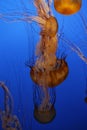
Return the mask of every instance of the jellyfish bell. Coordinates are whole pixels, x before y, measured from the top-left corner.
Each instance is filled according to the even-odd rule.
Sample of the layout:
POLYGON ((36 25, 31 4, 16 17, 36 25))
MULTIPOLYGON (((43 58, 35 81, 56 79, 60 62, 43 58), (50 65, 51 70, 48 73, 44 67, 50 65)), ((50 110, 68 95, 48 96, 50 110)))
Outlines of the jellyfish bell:
POLYGON ((82 0, 54 0, 54 6, 57 12, 58 12, 65 15, 70 15, 75 13, 79 11, 81 7, 82 3, 82 0))
POLYGON ((84 99, 85 103, 87 103, 87 95, 84 99))
POLYGON ((54 68, 48 72, 44 70, 44 71, 41 70, 37 71, 34 65, 33 68, 32 66, 30 73, 32 80, 37 84, 41 86, 50 87, 51 87, 51 88, 56 86, 63 82, 66 78, 68 74, 68 66, 65 60, 62 59, 62 60, 57 59, 57 62, 55 68, 54 68))
POLYGON ((38 109, 36 107, 34 110, 34 116, 37 121, 41 123, 49 123, 55 118, 56 114, 55 108, 53 107, 48 111, 38 111, 38 109))
POLYGON ((43 29, 42 30, 40 34, 42 35, 46 35, 50 37, 54 37, 57 33, 58 29, 58 23, 55 17, 51 16, 48 18, 46 18, 46 22, 43 29))

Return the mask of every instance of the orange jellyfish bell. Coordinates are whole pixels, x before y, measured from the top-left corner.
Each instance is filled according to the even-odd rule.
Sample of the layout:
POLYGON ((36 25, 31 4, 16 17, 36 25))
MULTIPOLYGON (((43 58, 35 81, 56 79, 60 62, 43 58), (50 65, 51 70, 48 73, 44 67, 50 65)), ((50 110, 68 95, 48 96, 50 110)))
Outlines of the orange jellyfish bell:
POLYGON ((87 103, 87 95, 84 99, 85 103, 87 103))
POLYGON ((50 17, 46 19, 46 24, 45 22, 44 30, 42 30, 40 34, 43 35, 43 34, 49 36, 49 37, 53 37, 57 34, 58 28, 58 23, 56 18, 52 16, 50 16, 50 17))
POLYGON ((36 70, 35 66, 33 66, 30 72, 31 77, 34 82, 40 86, 50 87, 54 87, 58 85, 63 82, 66 78, 68 74, 68 66, 66 62, 64 61, 66 60, 61 59, 63 60, 57 60, 57 65, 58 63, 57 67, 56 67, 52 70, 48 71, 50 72, 44 71, 40 71, 42 70, 38 71, 36 70))
POLYGON ((43 124, 51 122, 55 117, 56 116, 56 112, 54 107, 53 107, 48 111, 38 111, 38 109, 36 107, 34 110, 34 116, 37 121, 41 123, 45 123, 43 124))
POLYGON ((82 0, 54 0, 54 6, 57 12, 58 12, 65 15, 70 15, 75 13, 79 11, 81 7, 82 3, 82 0))

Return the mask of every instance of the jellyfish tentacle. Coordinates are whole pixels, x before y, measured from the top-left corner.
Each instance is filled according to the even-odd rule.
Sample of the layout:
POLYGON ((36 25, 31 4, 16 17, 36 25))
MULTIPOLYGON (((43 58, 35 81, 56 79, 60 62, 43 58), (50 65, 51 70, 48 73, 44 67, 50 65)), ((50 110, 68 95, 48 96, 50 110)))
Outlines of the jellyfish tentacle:
POLYGON ((13 107, 13 100, 9 90, 5 84, 3 83, 5 82, 0 81, 0 87, 2 87, 4 91, 5 96, 4 99, 4 103, 5 111, 0 110, 0 116, 2 123, 2 128, 5 130, 22 130, 22 128, 18 119, 15 115, 12 115, 13 107))
POLYGON ((87 21, 83 14, 80 12, 79 13, 79 14, 82 20, 85 31, 87 34, 87 21))
POLYGON ((46 111, 50 110, 51 106, 50 101, 50 97, 49 92, 47 87, 43 86, 42 88, 43 94, 44 95, 42 99, 41 105, 39 106, 39 110, 42 111, 46 111))
POLYGON ((4 104, 6 113, 12 113, 13 105, 13 100, 11 95, 7 87, 4 83, 5 82, 1 82, 0 80, 0 85, 3 89, 5 93, 4 104))
POLYGON ((85 57, 85 56, 82 52, 80 48, 74 44, 69 40, 67 40, 63 37, 60 37, 60 39, 68 45, 72 51, 76 52, 76 53, 87 65, 87 57, 85 57))

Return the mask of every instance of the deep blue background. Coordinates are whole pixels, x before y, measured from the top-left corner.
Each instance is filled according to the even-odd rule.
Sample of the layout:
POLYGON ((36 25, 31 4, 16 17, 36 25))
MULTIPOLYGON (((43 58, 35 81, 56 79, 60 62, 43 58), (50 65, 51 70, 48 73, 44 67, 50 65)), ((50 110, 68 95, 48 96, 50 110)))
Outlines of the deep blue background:
MULTIPOLYGON (((37 130, 35 129, 42 130, 87 130, 87 105, 84 101, 85 95, 86 97, 85 91, 87 87, 86 85, 87 71, 87 65, 79 58, 77 54, 70 50, 70 49, 65 42, 64 44, 60 39, 59 43, 59 47, 61 51, 64 51, 67 56, 66 60, 68 64, 69 68, 69 74, 67 78, 62 84, 57 87, 56 88, 56 104, 55 102, 56 114, 57 112, 55 119, 50 123, 45 125, 41 124, 38 123, 33 117, 33 84, 30 77, 29 72, 29 68, 25 67, 25 62, 34 54, 35 48, 36 45, 39 40, 39 28, 37 24, 28 22, 29 23, 21 22, 11 22, 13 23, 7 22, 9 23, 2 21, 4 20, 0 20, 0 80, 5 82, 6 84, 9 88, 11 92, 14 99, 14 114, 17 115, 22 125, 23 129, 24 130, 37 130)), ((62 23, 64 25, 63 32, 65 36, 66 39, 68 39, 78 46, 80 47, 80 48, 86 57, 87 55, 87 36, 86 29, 84 25, 83 21, 78 13, 71 16, 66 16, 59 14, 55 11, 54 7, 52 6, 53 13, 56 18, 57 18, 59 25, 59 33, 62 27, 62 23)), ((15 10, 19 12, 23 11, 23 12, 28 8, 30 13, 29 16, 31 15, 35 15, 35 8, 32 3, 32 1, 25 0, 23 4, 20 0, 0 0, 0 13, 13 13, 15 10)), ((87 0, 83 0, 83 2, 82 7, 80 11, 82 14, 86 19, 87 21, 87 0)), ((0 108, 4 109, 3 108, 3 92, 4 91, 0 90, 0 108)))

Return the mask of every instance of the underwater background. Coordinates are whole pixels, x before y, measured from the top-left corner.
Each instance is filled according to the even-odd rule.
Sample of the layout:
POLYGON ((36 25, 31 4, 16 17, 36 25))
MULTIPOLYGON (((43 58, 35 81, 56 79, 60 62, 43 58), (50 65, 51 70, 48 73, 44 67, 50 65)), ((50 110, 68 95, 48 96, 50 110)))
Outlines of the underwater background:
MULTIPOLYGON (((42 130, 87 130, 87 103, 83 100, 86 96, 87 84, 87 63, 84 62, 69 46, 60 39, 58 43, 59 50, 62 57, 62 54, 66 55, 66 60, 68 64, 69 68, 69 73, 67 78, 65 81, 55 88, 56 90, 56 101, 55 103, 56 115, 55 119, 51 122, 47 124, 42 124, 36 121, 33 116, 34 105, 33 102, 33 94, 34 90, 33 87, 33 83, 30 77, 30 70, 26 65, 26 61, 31 60, 34 55, 36 45, 39 40, 39 35, 40 29, 38 25, 34 22, 27 22, 20 21, 22 22, 13 21, 15 22, 11 22, 11 17, 15 16, 11 16, 10 18, 9 16, 9 21, 6 21, 1 19, 0 22, 0 81, 4 81, 5 83, 8 87, 13 97, 14 103, 14 108, 13 112, 19 119, 23 130, 37 130, 35 129, 42 130)), ((66 39, 70 41, 80 48, 84 55, 87 57, 87 1, 83 0, 82 2, 82 6, 81 10, 77 13, 73 15, 69 16, 66 16, 62 15, 55 11, 53 4, 52 6, 52 10, 55 17, 56 17, 59 24, 59 33, 61 33, 61 29, 65 39, 66 39)), ((20 12, 24 11, 23 12, 27 9, 29 9, 29 16, 35 15, 36 11, 32 0, 28 1, 28 0, 24 1, 10 0, 4 1, 6 0, 0 0, 0 14, 8 13, 9 14, 16 11, 20 12)), ((4 104, 3 106, 4 100, 4 94, 2 88, 0 91, 0 109, 4 110, 4 104)), ((1 125, 1 121, 0 124, 0 130, 2 130, 1 125)))

